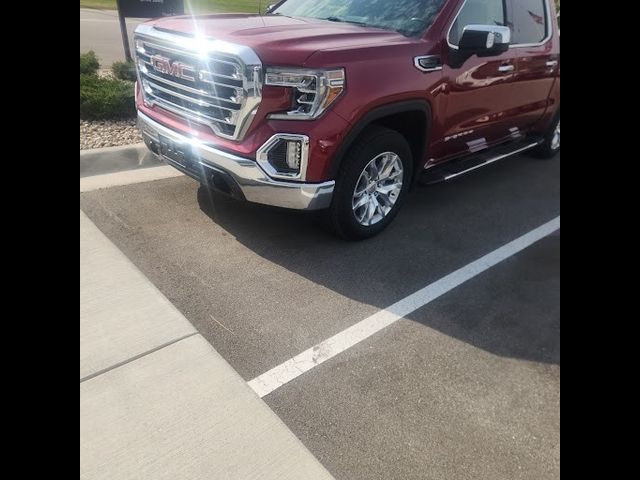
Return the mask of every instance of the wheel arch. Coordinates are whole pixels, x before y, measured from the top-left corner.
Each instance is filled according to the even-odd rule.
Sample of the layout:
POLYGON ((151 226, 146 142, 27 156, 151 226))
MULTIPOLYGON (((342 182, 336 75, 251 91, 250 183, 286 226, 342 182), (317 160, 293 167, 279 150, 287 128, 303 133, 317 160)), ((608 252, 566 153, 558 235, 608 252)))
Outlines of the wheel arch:
POLYGON ((368 127, 375 125, 382 126, 396 131, 405 137, 410 146, 413 156, 414 178, 417 178, 418 166, 421 160, 425 158, 429 141, 432 122, 432 111, 429 102, 423 99, 415 99, 386 104, 375 108, 364 114, 350 130, 334 156, 329 172, 329 178, 336 178, 343 160, 353 144, 368 127))

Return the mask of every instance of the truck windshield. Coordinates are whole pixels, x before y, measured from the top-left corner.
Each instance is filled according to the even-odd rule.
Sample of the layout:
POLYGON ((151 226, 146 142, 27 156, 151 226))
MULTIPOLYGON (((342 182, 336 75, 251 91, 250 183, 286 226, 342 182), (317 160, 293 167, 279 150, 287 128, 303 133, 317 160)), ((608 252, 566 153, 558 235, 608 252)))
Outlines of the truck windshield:
POLYGON ((296 17, 305 17, 328 20, 329 21, 350 23, 363 26, 382 28, 396 31, 406 36, 417 36, 423 32, 429 27, 445 0, 299 0, 285 0, 269 13, 273 15, 282 15, 296 17))

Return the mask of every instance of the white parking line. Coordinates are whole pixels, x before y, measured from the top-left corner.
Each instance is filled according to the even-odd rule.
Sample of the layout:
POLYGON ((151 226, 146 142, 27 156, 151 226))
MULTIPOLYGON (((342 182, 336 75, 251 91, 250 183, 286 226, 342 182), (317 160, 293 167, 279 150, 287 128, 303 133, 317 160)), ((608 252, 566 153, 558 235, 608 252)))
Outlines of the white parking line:
POLYGON ((373 335, 388 326, 504 260, 514 255, 560 228, 560 215, 552 220, 444 277, 373 315, 363 320, 277 366, 247 383, 261 398, 306 372, 373 335))

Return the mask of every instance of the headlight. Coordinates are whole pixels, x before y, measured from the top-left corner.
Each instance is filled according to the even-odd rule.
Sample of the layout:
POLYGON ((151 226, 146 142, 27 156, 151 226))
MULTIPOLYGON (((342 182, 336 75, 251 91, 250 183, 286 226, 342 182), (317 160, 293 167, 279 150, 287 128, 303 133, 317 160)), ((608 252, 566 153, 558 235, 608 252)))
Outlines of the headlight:
POLYGON ((344 90, 345 82, 345 74, 344 69, 328 70, 317 70, 274 68, 267 68, 265 79, 265 85, 289 87, 294 89, 292 110, 271 114, 268 118, 279 119, 286 119, 309 120, 315 119, 322 115, 344 90))

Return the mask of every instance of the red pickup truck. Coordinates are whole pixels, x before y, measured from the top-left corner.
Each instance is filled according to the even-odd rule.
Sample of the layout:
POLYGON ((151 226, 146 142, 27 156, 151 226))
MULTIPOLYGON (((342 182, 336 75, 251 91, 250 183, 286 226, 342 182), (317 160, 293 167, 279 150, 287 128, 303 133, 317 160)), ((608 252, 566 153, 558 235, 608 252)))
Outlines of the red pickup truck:
POLYGON ((428 183, 447 180, 526 149, 548 158, 560 150, 560 39, 552 0, 284 0, 268 7, 265 14, 227 14, 169 17, 138 25, 134 39, 138 78, 136 94, 139 127, 149 148, 170 164, 210 188, 243 200, 292 209, 320 210, 336 232, 347 239, 367 238, 380 232, 393 220, 411 187, 418 181, 428 183))

